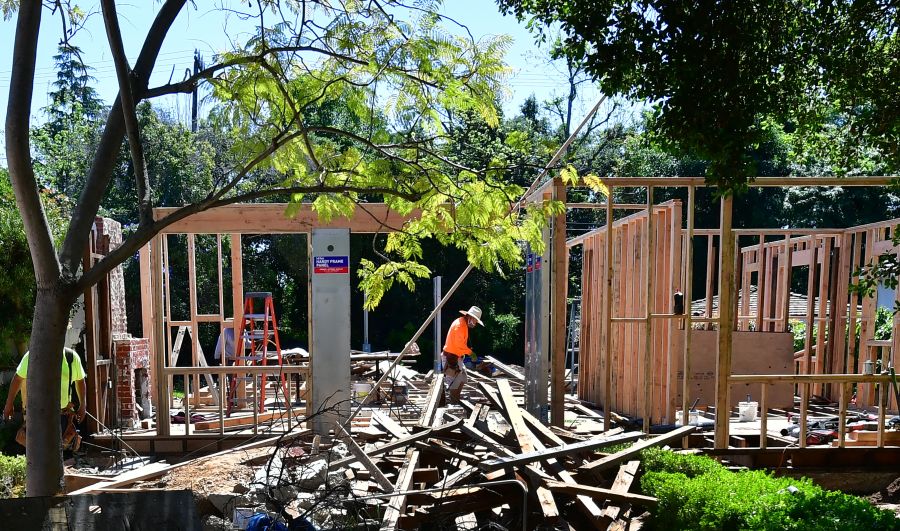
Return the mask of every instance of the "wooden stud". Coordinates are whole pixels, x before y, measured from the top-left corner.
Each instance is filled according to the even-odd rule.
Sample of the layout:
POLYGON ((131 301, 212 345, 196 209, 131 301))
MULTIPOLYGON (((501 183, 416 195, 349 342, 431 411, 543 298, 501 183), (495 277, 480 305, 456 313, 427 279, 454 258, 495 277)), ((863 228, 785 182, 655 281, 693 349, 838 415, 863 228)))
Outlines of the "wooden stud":
POLYGON ((653 186, 647 188, 647 236, 645 240, 644 254, 646 258, 645 281, 646 288, 645 299, 645 340, 643 358, 643 398, 642 402, 643 418, 643 429, 646 434, 650 432, 652 412, 652 357, 653 345, 652 341, 653 329, 653 324, 650 316, 654 310, 653 302, 654 288, 654 254, 654 245, 655 241, 653 203, 653 186))
MULTIPOLYGON (((693 288, 693 246, 695 215, 695 187, 691 186, 688 189, 687 234, 685 257, 684 306, 685 304, 683 362, 682 403, 682 425, 687 426, 689 422, 689 411, 691 403, 689 382, 692 368, 691 361, 692 312, 693 288)), ((686 437, 682 442, 684 448, 688 448, 688 441, 686 437)))
POLYGON ((734 323, 734 308, 732 302, 735 285, 735 273, 734 268, 735 248, 732 224, 733 196, 728 196, 721 199, 721 239, 720 262, 718 346, 716 369, 716 389, 715 448, 724 448, 728 446, 729 436, 729 420, 730 416, 729 397, 730 393, 729 380, 732 362, 732 343, 734 323))
POLYGON ((760 390, 760 400, 759 404, 760 408, 760 442, 759 447, 764 449, 767 447, 768 429, 768 390, 769 384, 763 383, 760 390))
POLYGON ((613 352, 613 330, 612 326, 613 306, 613 254, 614 232, 613 226, 614 220, 611 204, 614 200, 614 190, 611 186, 608 190, 608 206, 606 210, 605 264, 605 282, 603 324, 605 346, 603 355, 605 362, 603 375, 604 385, 603 409, 604 413, 603 428, 607 432, 611 427, 612 399, 612 368, 614 361, 613 352))
POLYGON ((163 338, 166 333, 163 315, 164 307, 162 284, 162 240, 166 236, 155 236, 150 243, 151 290, 153 294, 152 303, 153 320, 154 324, 152 341, 155 347, 154 355, 156 364, 154 368, 157 373, 156 403, 155 408, 157 415, 156 429, 159 436, 169 436, 170 430, 169 387, 167 383, 168 378, 164 377, 167 357, 165 351, 166 343, 163 338))
MULTIPOLYGON (((554 217, 552 227, 552 258, 551 317, 552 321, 551 334, 551 360, 550 419, 552 424, 556 426, 562 426, 564 421, 566 340, 566 291, 568 282, 565 273, 568 260, 568 251, 566 245, 566 215, 564 211, 554 217)), ((555 178, 553 188, 553 195, 555 201, 566 202, 566 187, 559 178, 555 178)))

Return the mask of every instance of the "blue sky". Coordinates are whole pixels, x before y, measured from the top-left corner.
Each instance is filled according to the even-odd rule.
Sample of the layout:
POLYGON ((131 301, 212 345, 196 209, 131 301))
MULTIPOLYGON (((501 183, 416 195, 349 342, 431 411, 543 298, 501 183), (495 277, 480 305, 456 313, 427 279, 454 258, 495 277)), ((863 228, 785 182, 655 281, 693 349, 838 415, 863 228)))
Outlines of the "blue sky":
MULTIPOLYGON (((535 94, 540 101, 564 92, 566 87, 563 72, 545 63, 543 50, 538 49, 527 29, 514 18, 502 16, 493 2, 488 0, 446 0, 443 11, 446 15, 467 26, 476 39, 493 35, 507 34, 514 40, 505 59, 514 72, 508 83, 509 94, 503 105, 507 114, 514 114, 529 95, 535 94)), ((216 52, 228 49, 230 39, 242 40, 248 26, 236 16, 216 9, 220 1, 198 0, 196 9, 185 7, 166 39, 150 85, 164 84, 170 76, 177 81, 192 64, 194 48, 208 59, 216 52)), ((92 2, 78 2, 90 14, 87 22, 73 40, 83 50, 85 62, 94 67, 95 87, 104 101, 111 104, 117 92, 115 75, 98 6, 92 2)), ((60 18, 45 10, 42 19, 32 113, 33 123, 40 123, 45 119, 40 109, 48 104, 47 94, 56 75, 53 60, 60 33, 60 18)), ((136 56, 160 3, 148 0, 118 2, 119 15, 126 51, 132 61, 136 56)), ((14 19, 0 22, 0 116, 5 117, 8 96, 15 23, 14 19)), ((190 106, 188 95, 154 101, 186 120, 189 116, 190 106)), ((576 121, 591 107, 598 95, 595 89, 586 86, 577 108, 576 121)), ((5 153, 0 152, 0 164, 5 158, 5 153)))

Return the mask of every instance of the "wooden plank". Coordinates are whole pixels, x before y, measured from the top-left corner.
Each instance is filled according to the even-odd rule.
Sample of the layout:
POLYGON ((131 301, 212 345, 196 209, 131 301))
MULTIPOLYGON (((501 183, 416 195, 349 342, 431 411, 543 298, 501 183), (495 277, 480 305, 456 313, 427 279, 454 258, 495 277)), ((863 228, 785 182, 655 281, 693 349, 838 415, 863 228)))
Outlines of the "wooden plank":
MULTIPOLYGON (((692 185, 688 190, 687 230, 684 254, 685 267, 684 290, 684 300, 685 310, 682 373, 682 425, 688 425, 689 421, 690 397, 690 388, 689 384, 692 368, 691 333, 693 329, 692 320, 693 279, 694 267, 693 256, 694 252, 695 198, 695 189, 692 185)), ((686 438, 683 442, 684 447, 689 446, 686 438)))
POLYGON ((370 478, 374 480, 384 492, 393 492, 394 486, 360 446, 356 442, 343 426, 338 426, 343 435, 343 441, 350 451, 356 458, 370 473, 370 478))
POLYGON ((565 493, 589 496, 595 499, 608 500, 615 502, 622 502, 652 508, 657 506, 657 499, 653 497, 636 494, 619 492, 609 489, 594 487, 578 484, 575 485, 551 480, 545 483, 551 490, 565 493))
MULTIPOLYGON (((405 222, 418 216, 416 211, 405 217, 391 210, 383 203, 359 203, 350 217, 336 217, 328 223, 322 223, 310 204, 300 205, 299 210, 294 217, 286 217, 287 203, 249 204, 243 203, 213 208, 187 217, 172 224, 162 230, 160 234, 172 234, 183 233, 206 234, 231 233, 238 234, 265 234, 306 233, 317 227, 340 228, 348 228, 357 233, 389 232, 400 229, 405 222)), ((153 209, 154 220, 158 220, 176 211, 179 207, 160 207, 153 209)))
POLYGON ((410 435, 410 431, 388 415, 376 409, 372 409, 372 418, 393 436, 399 439, 410 435))
MULTIPOLYGON (((437 428, 430 428, 409 436, 376 447, 365 452, 370 458, 390 452, 396 449, 408 446, 418 441, 430 438, 438 434, 452 431, 461 426, 461 421, 456 421, 441 426, 437 428)), ((350 456, 329 463, 329 470, 335 470, 349 465, 358 460, 355 456, 350 456)))
POLYGON ((630 432, 606 438, 596 438, 577 443, 566 444, 552 448, 521 453, 512 457, 503 457, 481 462, 478 467, 488 471, 524 465, 530 463, 557 457, 586 452, 621 443, 634 441, 645 435, 641 432, 630 432))
POLYGON ((672 441, 678 440, 694 431, 695 426, 682 426, 671 432, 638 442, 626 449, 606 457, 582 465, 579 469, 589 472, 596 473, 618 465, 637 455, 642 450, 650 447, 662 445, 672 441))
POLYGON ((433 374, 432 381, 428 396, 419 425, 426 427, 431 426, 434 420, 436 411, 439 403, 444 394, 443 374, 433 374))
MULTIPOLYGON (((641 462, 637 460, 633 460, 621 465, 614 481, 610 489, 612 492, 621 493, 627 493, 630 489, 641 462)), ((622 507, 610 503, 604 510, 604 515, 612 520, 616 520, 620 515, 622 507)))
POLYGON ((164 377, 164 371, 166 364, 166 342, 164 338, 167 334, 165 330, 162 281, 162 235, 152 238, 150 245, 151 279, 153 327, 152 331, 154 350, 152 355, 154 362, 154 371, 157 375, 155 392, 152 397, 157 415, 157 435, 162 436, 168 436, 170 432, 170 387, 168 383, 168 378, 164 377))
POLYGON ((790 234, 785 236, 785 274, 783 292, 784 298, 782 302, 782 320, 781 331, 788 331, 790 316, 790 304, 792 267, 793 243, 792 245, 790 234))
POLYGON ((735 288, 735 241, 732 231, 733 196, 721 198, 721 233, 719 299, 718 354, 716 360, 716 388, 715 403, 716 407, 715 430, 715 447, 720 448, 728 446, 729 421, 729 399, 730 391, 728 381, 731 372, 732 360, 732 341, 734 325, 734 314, 733 299, 735 288))
MULTIPOLYGON (((150 356, 150 367, 154 366, 155 347, 153 341, 153 318, 152 311, 153 307, 152 292, 152 281, 150 255, 150 243, 141 248, 139 255, 140 281, 141 281, 140 291, 141 303, 141 319, 142 325, 141 336, 148 339, 148 344, 150 356)), ((150 389, 157 389, 156 372, 152 370, 150 371, 150 389)))
MULTIPOLYGON (((507 380, 499 378, 496 382, 502 404, 521 448, 522 452, 532 452, 536 450, 533 438, 523 420, 518 406, 513 396, 512 391, 507 380)), ((543 487, 537 487, 536 492, 544 517, 550 521, 555 521, 560 514, 551 493, 543 487)))
MULTIPOLYGON (((380 529, 385 531, 398 529, 398 523, 399 519, 404 513, 406 509, 406 495, 402 494, 392 498, 388 501, 381 527, 380 529)), ((412 483, 414 470, 418 466, 419 454, 418 450, 411 449, 406 452, 405 463, 399 472, 396 487, 392 490, 403 493, 409 490, 412 483)))
POLYGON ((645 246, 643 250, 645 259, 644 279, 646 288, 644 295, 644 309, 645 313, 644 334, 644 347, 642 369, 643 390, 641 402, 642 406, 643 427, 644 431, 649 433, 652 417, 653 347, 653 322, 651 316, 654 311, 655 277, 654 267, 658 257, 655 247, 656 238, 653 207, 653 187, 649 186, 647 190, 647 236, 644 240, 645 246))
MULTIPOLYGON (((551 359, 550 414, 550 420, 553 425, 562 426, 564 421, 566 341, 566 294, 568 282, 566 273, 568 260, 568 250, 565 244, 566 236, 566 214, 565 210, 554 217, 552 226, 551 311, 551 359)), ((553 194, 554 200, 566 202, 566 187, 560 178, 554 178, 553 194)))
POLYGON ((485 356, 485 360, 489 362, 494 366, 511 377, 518 380, 524 382, 524 375, 512 367, 506 364, 501 362, 495 358, 491 356, 485 356))

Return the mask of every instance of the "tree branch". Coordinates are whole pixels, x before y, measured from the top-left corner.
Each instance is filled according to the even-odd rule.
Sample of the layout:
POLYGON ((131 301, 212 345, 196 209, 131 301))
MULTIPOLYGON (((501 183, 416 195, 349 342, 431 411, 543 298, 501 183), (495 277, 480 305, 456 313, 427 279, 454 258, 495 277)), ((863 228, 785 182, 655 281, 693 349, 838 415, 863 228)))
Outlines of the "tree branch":
POLYGON ((138 123, 131 79, 129 79, 130 70, 123 46, 114 0, 101 0, 101 7, 109 43, 115 66, 119 88, 119 93, 135 175, 138 203, 139 224, 144 225, 152 222, 152 209, 149 180, 138 123))
POLYGON ((60 275, 60 265, 54 249, 50 228, 39 196, 37 184, 31 161, 30 138, 29 133, 31 104, 33 95, 34 75, 42 6, 40 2, 31 1, 20 3, 15 36, 5 132, 7 164, 19 211, 23 220, 33 264, 38 288, 48 288, 58 280, 60 275))
MULTIPOLYGON (((60 260, 63 274, 74 279, 80 264, 81 256, 102 199, 106 191, 120 146, 125 134, 125 127, 120 98, 118 96, 111 109, 101 138, 76 207, 72 215, 60 255, 60 260)), ((171 26, 187 0, 166 0, 148 32, 133 72, 135 82, 135 104, 142 99, 162 45, 171 26)))

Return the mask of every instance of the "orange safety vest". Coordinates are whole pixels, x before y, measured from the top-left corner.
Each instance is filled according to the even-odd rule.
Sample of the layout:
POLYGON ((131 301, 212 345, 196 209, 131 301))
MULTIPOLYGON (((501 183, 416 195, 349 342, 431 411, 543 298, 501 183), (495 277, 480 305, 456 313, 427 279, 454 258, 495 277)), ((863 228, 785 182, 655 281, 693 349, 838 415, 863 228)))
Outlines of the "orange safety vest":
POLYGON ((454 321, 447 334, 446 340, 443 351, 447 353, 456 355, 460 357, 473 353, 467 344, 468 340, 469 328, 464 315, 454 321))

